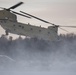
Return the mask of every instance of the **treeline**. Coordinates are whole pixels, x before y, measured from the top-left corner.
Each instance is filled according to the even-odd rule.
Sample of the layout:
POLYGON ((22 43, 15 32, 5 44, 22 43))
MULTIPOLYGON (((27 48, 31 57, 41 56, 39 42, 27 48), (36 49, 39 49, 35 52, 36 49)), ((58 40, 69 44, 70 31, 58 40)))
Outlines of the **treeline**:
POLYGON ((60 33, 59 38, 66 39, 76 39, 76 34, 72 33, 68 34, 61 34, 60 33))
POLYGON ((49 42, 44 40, 39 40, 35 38, 30 38, 32 39, 26 38, 24 39, 20 37, 14 40, 13 41, 13 37, 9 37, 8 39, 5 35, 2 35, 0 38, 0 54, 2 55, 3 54, 15 56, 15 53, 18 53, 19 50, 22 50, 20 51, 25 50, 23 52, 28 50, 32 52, 40 52, 38 51, 42 52, 45 51, 43 52, 48 51, 53 50, 53 51, 58 49, 64 45, 66 45, 64 44, 68 45, 68 47, 72 48, 73 46, 73 48, 76 47, 76 46, 74 46, 76 41, 76 35, 74 34, 65 34, 67 35, 61 34, 61 36, 60 34, 58 38, 60 38, 56 41, 49 42))
MULTIPOLYGON (((25 38, 25 39, 22 38, 20 35, 18 38, 16 38, 15 40, 13 40, 13 37, 11 36, 8 39, 7 36, 4 35, 1 35, 0 40, 5 41, 6 39, 7 41, 19 41, 19 40, 25 40, 26 41, 26 40, 33 40, 33 41, 37 41, 38 40, 39 41, 37 38, 25 38), (4 39, 4 40, 3 39, 4 39)), ((60 34, 58 37, 60 41, 60 39, 63 39, 63 40, 65 39, 66 40, 70 39, 70 40, 75 40, 76 39, 76 34, 73 33, 70 33, 70 34, 60 34)), ((41 40, 40 41, 41 41, 41 40)))

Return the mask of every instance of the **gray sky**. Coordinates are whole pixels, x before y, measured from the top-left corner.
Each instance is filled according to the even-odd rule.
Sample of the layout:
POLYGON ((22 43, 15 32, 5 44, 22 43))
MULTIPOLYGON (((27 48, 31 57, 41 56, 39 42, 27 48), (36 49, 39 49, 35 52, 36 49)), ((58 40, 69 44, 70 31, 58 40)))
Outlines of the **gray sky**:
MULTIPOLYGON (((56 24, 65 25, 76 25, 76 0, 22 0, 24 2, 25 3, 21 6, 13 10, 18 11, 20 11, 21 10, 36 16, 48 21, 56 24)), ((34 19, 29 19, 19 16, 18 17, 18 21, 26 23, 30 22, 32 24, 40 26, 40 25, 44 27, 50 26, 49 25, 34 19)), ((21 1, 21 0, 0 0, 0 7, 7 7, 8 8, 13 5, 20 1, 21 1)), ((72 32, 76 33, 76 29, 69 28, 71 29, 68 28, 66 29, 70 32, 72 32)), ((67 33, 64 31, 59 29, 59 31, 57 32, 62 33, 67 33)), ((1 31, 3 31, 2 28, 1 31)))

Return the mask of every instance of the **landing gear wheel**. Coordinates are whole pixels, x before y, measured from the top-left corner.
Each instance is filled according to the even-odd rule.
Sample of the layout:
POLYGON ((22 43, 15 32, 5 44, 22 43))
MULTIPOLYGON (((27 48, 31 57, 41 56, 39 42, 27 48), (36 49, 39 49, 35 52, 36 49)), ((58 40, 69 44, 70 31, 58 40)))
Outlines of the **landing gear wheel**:
POLYGON ((5 31, 6 35, 8 35, 8 31, 5 31))

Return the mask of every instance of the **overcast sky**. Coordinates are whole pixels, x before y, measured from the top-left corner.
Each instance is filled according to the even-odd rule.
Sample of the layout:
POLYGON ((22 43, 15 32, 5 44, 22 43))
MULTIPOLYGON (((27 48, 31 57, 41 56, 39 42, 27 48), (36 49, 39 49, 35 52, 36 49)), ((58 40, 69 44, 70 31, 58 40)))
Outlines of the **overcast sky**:
MULTIPOLYGON (((13 10, 20 12, 19 11, 21 10, 36 16, 43 19, 56 24, 65 25, 75 25, 76 27, 76 0, 22 0, 23 1, 25 3, 19 7, 13 10)), ((32 24, 37 25, 41 26, 40 25, 45 27, 49 26, 49 25, 34 19, 30 19, 24 18, 20 16, 18 16, 18 21, 26 23, 30 22, 32 24)), ((20 1, 21 1, 21 0, 0 0, 0 7, 4 7, 8 8, 13 5, 20 1)), ((71 29, 67 28, 67 29, 69 32, 73 32, 76 33, 76 29, 72 29, 71 27, 71 29)), ((64 33, 66 32, 59 29, 58 33, 59 32, 60 33, 64 33)))

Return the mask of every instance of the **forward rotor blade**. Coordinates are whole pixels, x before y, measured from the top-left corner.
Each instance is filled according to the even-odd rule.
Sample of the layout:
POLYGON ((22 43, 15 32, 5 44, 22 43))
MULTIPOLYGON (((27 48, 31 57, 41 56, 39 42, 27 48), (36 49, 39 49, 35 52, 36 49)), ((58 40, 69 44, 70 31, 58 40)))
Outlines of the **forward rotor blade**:
POLYGON ((52 25, 55 26, 55 24, 49 22, 39 18, 35 16, 29 14, 22 11, 19 11, 22 13, 30 16, 34 18, 44 22, 52 25))
POLYGON ((14 9, 19 6, 23 4, 23 2, 20 2, 18 3, 13 6, 9 8, 8 9, 8 10, 13 9, 14 9))
POLYGON ((32 17, 27 16, 17 12, 11 10, 12 12, 16 14, 24 17, 30 18, 32 17))
POLYGON ((59 26, 61 27, 65 27, 76 28, 76 26, 59 26))

